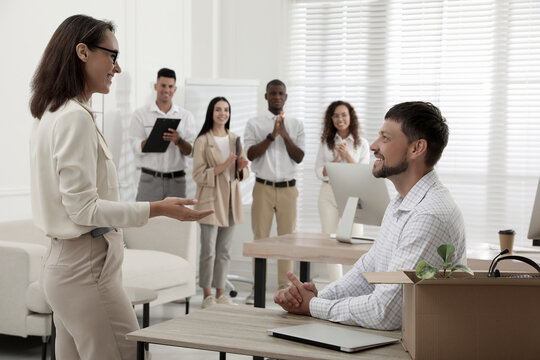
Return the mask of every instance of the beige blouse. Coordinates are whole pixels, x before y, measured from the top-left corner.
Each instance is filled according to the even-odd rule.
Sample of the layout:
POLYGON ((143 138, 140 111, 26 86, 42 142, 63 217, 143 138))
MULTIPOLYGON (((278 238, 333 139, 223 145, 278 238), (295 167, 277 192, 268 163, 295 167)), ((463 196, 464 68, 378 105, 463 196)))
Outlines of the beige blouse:
POLYGON ((33 125, 30 140, 31 188, 32 211, 35 224, 49 236, 64 239, 77 237, 97 227, 121 227, 142 226, 148 221, 150 210, 149 202, 119 202, 118 182, 116 168, 112 159, 112 154, 107 145, 104 137, 96 126, 91 110, 87 105, 71 100, 55 112, 46 111, 41 120, 36 119, 33 125))

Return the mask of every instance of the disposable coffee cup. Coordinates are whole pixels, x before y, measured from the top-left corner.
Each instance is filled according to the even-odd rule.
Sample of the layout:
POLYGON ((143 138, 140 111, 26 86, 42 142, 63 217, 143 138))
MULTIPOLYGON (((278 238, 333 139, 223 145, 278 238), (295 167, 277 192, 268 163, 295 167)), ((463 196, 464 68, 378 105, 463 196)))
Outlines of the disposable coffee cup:
POLYGON ((507 249, 509 250, 509 254, 512 254, 513 250, 515 231, 511 229, 507 229, 509 230, 501 230, 497 233, 499 233, 500 247, 501 251, 507 249))

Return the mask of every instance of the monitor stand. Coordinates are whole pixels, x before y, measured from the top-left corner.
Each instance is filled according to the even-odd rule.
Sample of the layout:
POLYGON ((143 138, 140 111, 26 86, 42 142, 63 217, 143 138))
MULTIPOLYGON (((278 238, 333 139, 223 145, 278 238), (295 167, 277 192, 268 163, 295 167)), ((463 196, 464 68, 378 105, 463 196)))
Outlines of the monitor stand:
POLYGON ((532 246, 540 246, 540 239, 532 239, 532 246))
MULTIPOLYGON (((354 242, 354 240, 363 240, 374 241, 374 238, 370 237, 363 236, 363 228, 361 224, 355 224, 355 220, 356 212, 358 209, 358 197, 349 197, 341 218, 338 224, 336 235, 336 239, 345 242, 354 242)), ((364 243, 363 241, 358 243, 364 243)))
POLYGON ((358 197, 349 197, 339 222, 336 234, 336 239, 343 241, 347 241, 351 238, 354 221, 357 208, 358 201, 358 197))

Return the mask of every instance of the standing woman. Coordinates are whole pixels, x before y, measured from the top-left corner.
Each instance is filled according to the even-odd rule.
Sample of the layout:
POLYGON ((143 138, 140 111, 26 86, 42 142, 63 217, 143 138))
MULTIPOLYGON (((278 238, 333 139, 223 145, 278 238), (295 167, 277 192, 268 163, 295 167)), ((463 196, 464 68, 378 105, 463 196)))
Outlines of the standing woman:
POLYGON ((215 209, 215 213, 199 221, 201 229, 201 243, 199 275, 199 284, 203 290, 204 299, 202 305, 203 309, 216 303, 227 304, 232 304, 232 300, 224 293, 230 258, 230 249, 235 225, 244 221, 239 182, 250 176, 247 168, 248 162, 245 158, 239 137, 229 130, 231 106, 225 97, 216 97, 209 103, 204 124, 194 144, 193 177, 197 185, 196 197, 198 201, 196 210, 215 209), (215 298, 211 294, 211 287, 216 289, 215 298))
POLYGON ((182 220, 197 220, 213 212, 188 210, 184 205, 195 204, 197 200, 173 198, 151 203, 145 202, 129 203, 119 202, 118 183, 116 169, 104 137, 97 127, 88 103, 93 93, 108 94, 114 75, 121 72, 117 59, 119 50, 113 24, 82 15, 76 15, 68 18, 58 27, 48 44, 33 79, 30 111, 35 118, 30 139, 31 175, 31 195, 34 223, 52 239, 43 259, 41 281, 45 296, 54 313, 56 328, 56 355, 59 360, 134 359, 136 355, 136 343, 125 341, 125 334, 138 329, 137 319, 122 285, 123 237, 120 228, 145 225, 149 217, 163 215, 182 220))
MULTIPOLYGON (((317 156, 315 169, 317 177, 322 180, 318 204, 321 223, 322 233, 336 233, 338 223, 340 218, 335 198, 330 183, 329 185, 325 164, 329 162, 356 163, 369 163, 369 144, 366 139, 360 137, 360 129, 358 119, 354 109, 348 102, 342 101, 334 101, 328 107, 325 114, 323 129, 321 140, 317 156)), ((329 279, 331 282, 341 278, 343 274, 342 265, 338 264, 327 264, 329 279)))

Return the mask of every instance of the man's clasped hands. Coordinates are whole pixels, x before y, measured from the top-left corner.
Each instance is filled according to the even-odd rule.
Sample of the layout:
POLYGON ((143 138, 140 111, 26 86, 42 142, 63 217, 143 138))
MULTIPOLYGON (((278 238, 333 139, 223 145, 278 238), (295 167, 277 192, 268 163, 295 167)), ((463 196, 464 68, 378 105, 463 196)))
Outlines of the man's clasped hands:
POLYGON ((279 305, 285 310, 292 313, 306 315, 311 315, 309 305, 312 298, 317 297, 318 291, 313 282, 301 283, 295 275, 288 271, 287 276, 291 283, 289 287, 284 289, 279 290, 275 293, 274 302, 279 305))

